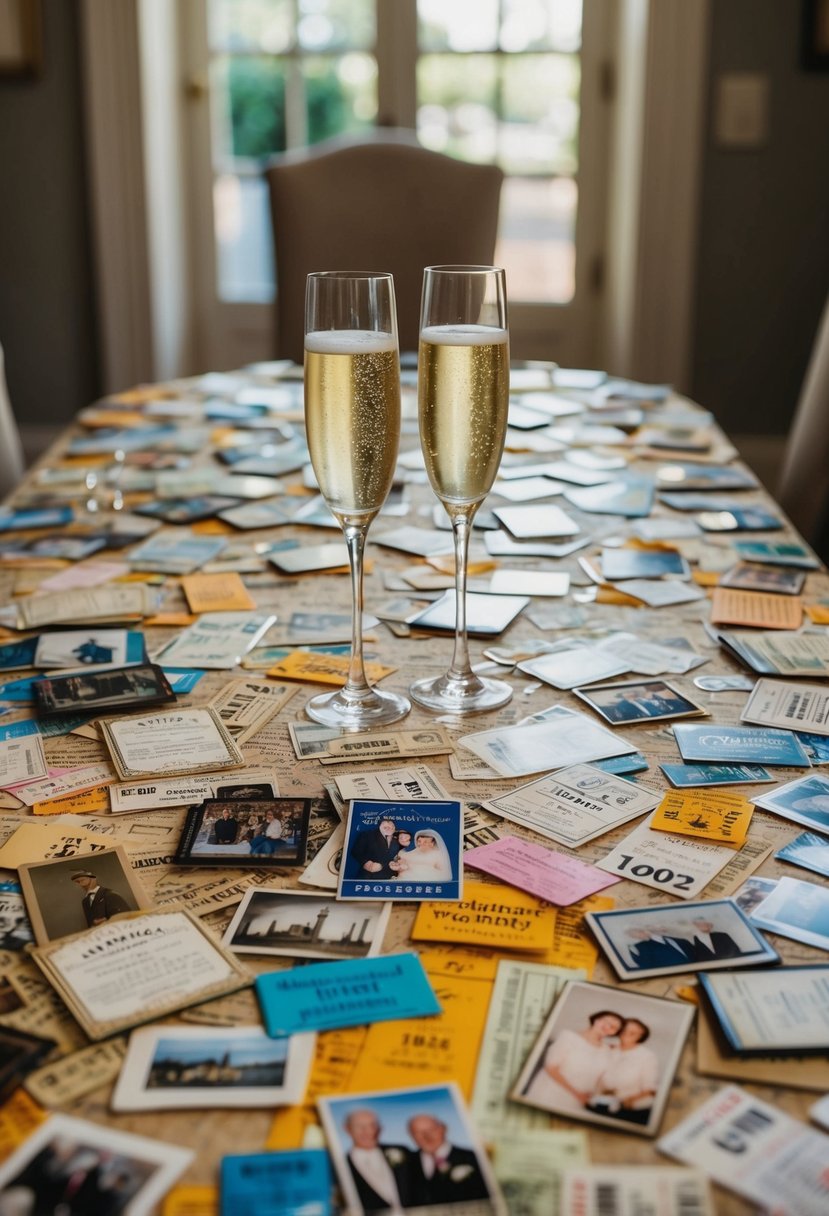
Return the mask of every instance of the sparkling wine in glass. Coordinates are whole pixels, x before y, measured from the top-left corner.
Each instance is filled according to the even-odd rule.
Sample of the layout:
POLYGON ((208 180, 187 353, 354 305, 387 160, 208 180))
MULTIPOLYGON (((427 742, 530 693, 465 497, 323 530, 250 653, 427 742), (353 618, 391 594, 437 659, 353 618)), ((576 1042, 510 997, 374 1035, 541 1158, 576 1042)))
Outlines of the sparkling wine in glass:
POLYGON ((305 707, 308 716, 324 725, 352 730, 365 730, 399 720, 411 709, 407 697, 369 687, 365 673, 362 648, 363 558, 367 529, 385 501, 392 483, 400 435, 400 378, 394 290, 391 274, 321 272, 308 275, 306 294, 305 352, 305 420, 310 457, 322 494, 344 533, 350 561, 352 592, 352 645, 348 680, 342 689, 312 698, 305 707))
POLYGON ((512 697, 510 684, 476 675, 470 666, 466 627, 466 587, 469 540, 473 517, 493 484, 503 451, 508 414, 509 352, 504 271, 495 267, 441 266, 425 269, 422 301, 418 372, 418 398, 420 438, 429 479, 451 521, 455 543, 456 621, 454 652, 449 670, 439 678, 420 680, 410 687, 411 698, 427 708, 455 713, 477 712, 502 706, 512 697))

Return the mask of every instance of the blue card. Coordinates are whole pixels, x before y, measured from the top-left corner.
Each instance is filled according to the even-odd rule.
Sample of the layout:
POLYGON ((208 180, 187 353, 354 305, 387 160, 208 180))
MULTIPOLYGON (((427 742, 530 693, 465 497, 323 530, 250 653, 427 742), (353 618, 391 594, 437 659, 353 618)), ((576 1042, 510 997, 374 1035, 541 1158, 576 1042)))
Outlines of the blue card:
POLYGON ((775 854, 776 858, 807 869, 829 878, 829 839, 816 833, 806 831, 802 833, 782 848, 775 854))
POLYGON ((223 1157, 221 1164, 221 1216, 332 1216, 333 1210, 331 1201, 332 1181, 327 1151, 323 1149, 305 1149, 223 1157))
POLYGON ((20 678, 0 685, 0 700, 18 702, 32 701, 34 697, 32 686, 38 676, 20 678))
POLYGON ((417 954, 405 953, 396 955, 321 963, 260 975, 254 983, 267 1034, 272 1037, 286 1036, 296 1032, 326 1030, 382 1021, 436 1014, 442 1011, 417 954))
POLYGON ((814 765, 829 763, 829 737, 808 732, 795 731, 796 738, 803 744, 814 765))
POLYGON ((350 805, 339 880, 338 899, 460 900, 462 891, 462 817, 461 804, 456 801, 409 801, 405 802, 354 800, 350 805))
POLYGON ((649 765, 645 756, 638 752, 620 756, 591 761, 591 765, 606 772, 623 776, 647 770, 649 765))
POLYGON ((178 695, 184 695, 190 692, 205 675, 206 671, 186 668, 164 667, 162 669, 173 691, 178 695))
POLYGON ((704 761, 770 764, 777 766, 810 767, 809 757, 794 733, 783 729, 729 725, 676 724, 673 729, 679 751, 685 761, 697 762, 704 761))
POLYGON ((773 781, 773 779, 766 769, 760 765, 742 764, 709 764, 700 763, 691 765, 677 764, 659 765, 662 771, 675 788, 689 788, 773 781))
POLYGON ((733 546, 738 556, 743 560, 809 569, 817 569, 821 564, 804 545, 784 542, 736 541, 733 546))
POLYGON ((0 670, 11 670, 28 668, 33 666, 35 653, 39 639, 35 636, 0 646, 0 670))
POLYGON ((56 527, 69 523, 73 520, 74 514, 71 506, 62 507, 35 509, 24 509, 16 511, 0 510, 0 531, 56 527))
POLYGON ((26 720, 18 721, 5 725, 0 725, 0 741, 5 741, 14 738, 36 735, 40 733, 38 724, 35 720, 27 719, 26 720))

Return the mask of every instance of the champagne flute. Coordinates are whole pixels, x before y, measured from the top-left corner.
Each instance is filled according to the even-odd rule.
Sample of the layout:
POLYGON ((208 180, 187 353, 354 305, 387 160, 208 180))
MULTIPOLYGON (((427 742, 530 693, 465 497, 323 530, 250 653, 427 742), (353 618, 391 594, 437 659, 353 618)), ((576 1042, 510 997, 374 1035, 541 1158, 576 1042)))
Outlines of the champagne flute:
POLYGON ((509 353, 504 270, 492 267, 464 266, 438 266, 425 269, 422 301, 418 375, 418 400, 421 443, 429 479, 451 521, 455 544, 456 620, 454 651, 449 670, 438 678, 419 680, 409 690, 414 701, 427 708, 455 713, 477 712, 502 706, 513 696, 510 684, 476 675, 470 665, 466 626, 466 587, 469 540, 473 517, 492 486, 502 456, 507 424, 509 373, 509 353))
POLYGON ((342 689, 312 698, 306 705, 307 716, 324 725, 352 730, 364 730, 396 721, 410 711, 410 702, 403 696, 369 687, 365 672, 362 642, 363 585, 363 555, 368 528, 386 499, 392 483, 400 435, 400 378, 394 288, 391 274, 320 272, 308 275, 306 294, 305 343, 305 413, 308 448, 321 492, 344 533, 350 563, 352 595, 352 633, 351 658, 347 681, 342 689))

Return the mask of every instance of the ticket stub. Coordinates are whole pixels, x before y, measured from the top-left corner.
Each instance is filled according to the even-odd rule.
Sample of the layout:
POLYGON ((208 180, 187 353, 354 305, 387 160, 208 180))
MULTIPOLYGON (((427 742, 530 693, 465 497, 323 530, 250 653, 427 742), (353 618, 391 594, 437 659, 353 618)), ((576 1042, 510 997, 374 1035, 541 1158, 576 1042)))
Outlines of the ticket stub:
POLYGON ((110 813, 118 814, 147 809, 202 803, 205 799, 221 797, 220 791, 232 786, 235 792, 247 784, 254 785, 268 784, 274 797, 278 796, 277 776, 273 769, 261 767, 252 767, 230 771, 164 778, 150 778, 144 781, 114 784, 110 786, 110 813))
POLYGON ((327 753, 319 757, 321 763, 326 764, 342 763, 356 759, 384 759, 390 756, 419 756, 450 754, 454 750, 449 736, 441 726, 401 732, 353 734, 328 740, 327 753))

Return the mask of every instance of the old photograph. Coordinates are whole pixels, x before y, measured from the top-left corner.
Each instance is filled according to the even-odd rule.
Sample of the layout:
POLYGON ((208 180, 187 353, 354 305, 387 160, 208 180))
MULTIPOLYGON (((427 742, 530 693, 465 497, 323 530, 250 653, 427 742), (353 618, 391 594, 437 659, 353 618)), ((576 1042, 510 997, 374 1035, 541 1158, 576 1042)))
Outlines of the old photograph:
POLYGON ((348 902, 300 892, 255 888, 246 893, 223 938, 223 944, 236 953, 329 959, 370 957, 379 953, 391 910, 391 903, 348 902))
POLYGON ((176 864, 210 866, 254 864, 258 867, 304 864, 311 805, 311 800, 306 798, 263 798, 258 795, 250 799, 219 798, 207 800, 189 811, 176 856, 176 864))
POLYGON ((150 908, 152 904, 135 875, 126 852, 121 845, 77 858, 73 857, 23 865, 19 869, 20 882, 35 939, 39 945, 103 924, 119 914, 150 908))

